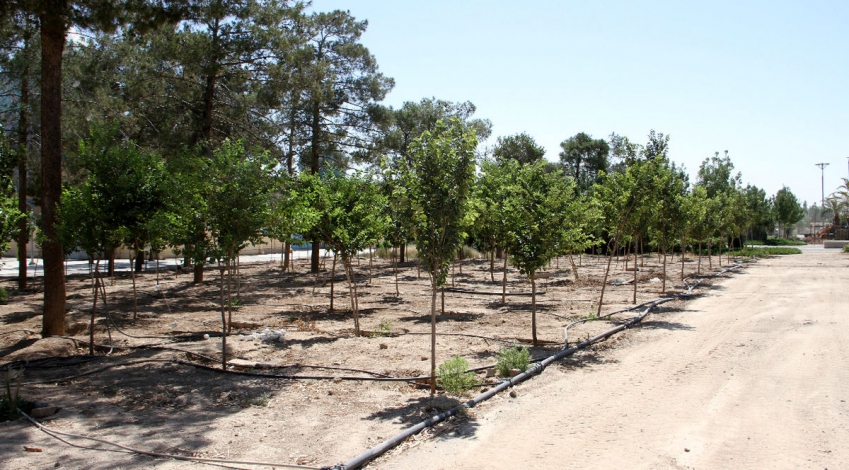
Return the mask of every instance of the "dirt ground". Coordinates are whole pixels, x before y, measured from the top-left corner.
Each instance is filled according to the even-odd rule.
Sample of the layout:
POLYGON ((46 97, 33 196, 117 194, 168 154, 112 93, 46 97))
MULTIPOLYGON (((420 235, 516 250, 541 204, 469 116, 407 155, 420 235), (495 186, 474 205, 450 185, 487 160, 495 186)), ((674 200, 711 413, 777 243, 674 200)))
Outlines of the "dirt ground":
MULTIPOLYGON (((392 262, 362 258, 357 268, 363 337, 355 337, 345 276, 336 271, 333 312, 330 308, 329 260, 318 278, 300 263, 293 273, 285 273, 274 263, 242 266, 241 296, 233 312, 234 329, 228 340, 231 374, 220 371, 221 341, 220 286, 216 271, 208 270, 205 283, 192 285, 190 274, 164 273, 138 275, 138 318, 133 322, 132 281, 126 273, 107 283, 107 309, 120 331, 109 325, 100 301, 95 329, 96 355, 88 357, 87 328, 93 296, 88 276, 68 278, 68 323, 75 339, 39 338, 41 295, 37 282, 31 291, 17 293, 13 279, 0 282, 11 293, 8 303, 0 307, 0 363, 18 365, 26 360, 21 397, 62 408, 44 422, 53 430, 101 438, 142 450, 188 456, 270 462, 318 467, 344 462, 407 427, 458 403, 462 398, 441 394, 432 400, 427 387, 399 380, 373 381, 368 378, 413 378, 430 373, 429 279, 411 262, 398 267, 398 295, 392 262), (265 330, 285 330, 284 341, 264 341, 250 337, 265 330), (297 375, 299 380, 234 374, 297 375)), ((635 429, 631 419, 606 410, 622 405, 637 414, 681 405, 683 411, 707 413, 700 405, 712 395, 691 397, 678 389, 680 404, 670 403, 654 391, 670 391, 644 384, 639 392, 622 388, 652 379, 664 381, 652 367, 665 358, 694 362, 679 374, 684 381, 691 369, 703 373, 704 387, 687 387, 695 391, 721 386, 728 375, 710 375, 698 358, 708 346, 685 335, 703 331, 689 322, 705 318, 699 306, 725 300, 723 315, 745 318, 762 304, 741 303, 763 284, 783 298, 803 293, 829 310, 828 296, 804 290, 795 281, 782 288, 758 276, 784 276, 794 257, 761 261, 728 281, 705 285, 706 299, 668 304, 661 316, 636 333, 629 332, 553 367, 519 388, 519 399, 500 396, 447 423, 414 438, 371 465, 382 468, 494 468, 498 453, 511 447, 493 440, 502 421, 520 426, 504 430, 504 438, 520 436, 531 446, 533 431, 519 415, 535 410, 553 418, 552 397, 580 403, 574 383, 593 384, 581 392, 586 401, 577 415, 566 415, 539 431, 554 441, 559 457, 569 450, 576 469, 598 464, 584 452, 622 456, 611 439, 616 428, 635 429), (627 373, 602 381, 599 374, 637 355, 627 373), (655 347, 677 341, 677 349, 644 356, 642 342, 655 347), (642 394, 662 401, 657 403, 632 404, 642 394), (724 284, 745 287, 729 299, 724 284), (683 344, 697 345, 696 355, 681 354, 683 344), (497 448, 473 451, 489 439, 497 448)), ((488 260, 465 260, 454 276, 454 288, 468 292, 445 292, 445 312, 438 315, 437 364, 461 354, 475 367, 491 366, 502 346, 529 345, 531 301, 528 295, 510 295, 502 305, 500 271, 491 279, 488 260)), ((91 441, 69 438, 66 444, 21 421, 0 423, 0 468, 172 469, 194 467, 200 464, 135 455, 91 441), (39 448, 41 452, 25 452, 24 446, 39 448)), ((562 347, 564 326, 595 311, 605 259, 585 256, 575 258, 579 278, 576 282, 565 257, 549 268, 550 278, 538 280, 537 319, 540 346, 530 348, 534 357, 545 357, 562 347)), ((638 273, 637 303, 660 297, 661 267, 656 257, 646 256, 638 273)), ((632 286, 627 284, 606 287, 604 313, 631 307, 632 286)), ((606 321, 583 324, 570 331, 571 342, 611 327, 606 321)), ((528 294, 531 285, 511 267, 506 288, 511 294, 528 294)), ((633 278, 633 264, 617 262, 609 279, 618 285, 633 278)), ((710 439, 698 441, 669 440, 669 447, 684 443, 694 450, 679 462, 689 465, 710 439)), ((680 257, 668 266, 667 290, 680 290, 680 257)), ((725 323, 707 322, 712 332, 703 335, 729 337, 727 327, 748 328, 729 319, 725 323)), ((825 400, 820 410, 846 422, 845 404, 834 405, 825 400)), ((811 312, 810 323, 835 336, 839 329, 811 312)), ((774 383, 754 396, 776 397, 781 384, 774 383)), ((511 469, 533 457, 516 448, 511 469)), ((748 418, 769 425, 769 415, 752 410, 748 418)), ((497 381, 481 372, 482 387, 470 393, 476 394, 497 381)), ((832 444, 824 458, 847 460, 832 444)), ((820 261, 827 267, 846 260, 831 254, 820 261)), ((695 273, 697 262, 688 258, 684 264, 688 276, 695 273)), ((777 366, 754 361, 747 366, 755 371, 777 366)), ((675 414, 663 420, 666 431, 678 422, 675 414)), ((800 373, 807 358, 792 358, 800 373)), ((738 396, 750 383, 733 383, 738 396)), ((765 329, 764 342, 761 348, 774 348, 765 329)), ((234 463, 227 468, 269 468, 234 463)), ((828 322, 846 323, 833 312, 828 322)), ((709 272, 708 259, 702 259, 702 272, 709 272)), ((654 438, 644 437, 644 444, 658 445, 654 438)), ((725 351, 713 357, 737 358, 725 351)), ((844 358, 837 350, 824 357, 844 358)), ((784 305, 768 295, 763 301, 784 305)))
POLYGON ((707 290, 704 296, 683 305, 683 310, 649 317, 642 328, 627 333, 627 339, 602 354, 598 361, 580 361, 545 374, 520 387, 516 398, 500 397, 478 412, 476 422, 460 425, 452 438, 440 438, 414 444, 373 466, 380 469, 508 469, 519 468, 614 469, 849 469, 849 319, 845 305, 849 258, 835 250, 818 249, 800 255, 762 260, 707 290))

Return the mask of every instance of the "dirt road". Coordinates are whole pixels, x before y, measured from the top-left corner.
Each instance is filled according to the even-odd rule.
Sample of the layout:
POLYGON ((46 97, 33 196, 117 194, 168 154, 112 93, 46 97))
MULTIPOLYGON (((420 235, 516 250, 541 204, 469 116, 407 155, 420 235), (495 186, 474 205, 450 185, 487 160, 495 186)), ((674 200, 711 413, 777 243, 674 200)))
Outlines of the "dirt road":
POLYGON ((808 249, 804 254, 763 260, 717 283, 700 298, 684 304, 683 311, 653 315, 642 329, 626 332, 626 343, 601 354, 584 366, 551 368, 540 377, 518 387, 516 399, 504 396, 475 411, 472 419, 457 432, 428 441, 373 463, 370 468, 391 469, 486 469, 549 468, 734 469, 749 468, 790 469, 849 469, 849 309, 845 306, 849 284, 849 257, 834 250, 808 249))

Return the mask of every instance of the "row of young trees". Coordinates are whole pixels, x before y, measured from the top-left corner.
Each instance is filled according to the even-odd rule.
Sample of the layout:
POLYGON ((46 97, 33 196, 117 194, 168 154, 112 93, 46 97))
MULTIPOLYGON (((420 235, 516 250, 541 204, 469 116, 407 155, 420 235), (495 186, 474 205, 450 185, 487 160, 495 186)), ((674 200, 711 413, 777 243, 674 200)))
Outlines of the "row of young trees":
MULTIPOLYGON (((462 243, 473 243, 486 250, 507 252, 535 289, 535 274, 554 258, 604 245, 611 254, 626 246, 653 246, 662 253, 692 245, 713 245, 770 227, 774 207, 761 189, 742 185, 727 155, 704 161, 696 185, 668 157, 669 137, 652 131, 644 147, 613 133, 607 142, 581 133, 561 143, 560 164, 545 162, 543 149, 526 133, 499 138, 490 156, 476 154, 477 143, 490 137, 491 123, 474 117, 475 105, 428 98, 395 109, 378 105, 394 84, 379 72, 375 59, 359 41, 367 25, 345 12, 312 12, 302 3, 272 0, 136 1, 119 2, 14 0, 0 5, 0 92, 4 126, 11 130, 3 151, 4 171, 18 166, 18 209, 3 221, 4 234, 19 233, 19 249, 27 246, 27 196, 44 209, 41 223, 45 265, 44 335, 64 332, 64 253, 79 248, 106 260, 120 244, 137 251, 176 246, 195 267, 195 281, 202 280, 204 264, 218 265, 223 283, 240 249, 266 235, 288 243, 302 237, 313 243, 312 271, 318 271, 320 242, 339 254, 349 282, 355 330, 359 333, 356 280, 350 259, 381 239, 401 248, 414 242, 433 287, 432 323, 435 332, 435 298, 462 243)), ((11 208, 11 171, 1 182, 11 208)), ((21 263, 20 287, 25 288, 27 263, 21 263)), ((536 339, 534 297, 530 323, 536 339)))

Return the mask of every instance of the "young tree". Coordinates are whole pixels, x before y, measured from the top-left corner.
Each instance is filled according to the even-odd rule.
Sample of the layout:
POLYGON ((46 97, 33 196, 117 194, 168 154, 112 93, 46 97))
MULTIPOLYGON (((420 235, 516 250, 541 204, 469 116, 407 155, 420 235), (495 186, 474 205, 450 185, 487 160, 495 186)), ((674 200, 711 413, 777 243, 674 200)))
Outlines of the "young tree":
POLYGON ((409 191, 410 202, 415 211, 415 233, 418 256, 431 278, 431 394, 435 394, 436 378, 436 301, 438 289, 444 286, 451 262, 466 237, 466 230, 470 225, 468 207, 470 187, 474 177, 474 151, 477 141, 473 133, 466 130, 458 118, 446 121, 438 121, 433 131, 426 131, 411 144, 408 161, 404 165, 404 181, 409 191))
POLYGON ((537 271, 544 267, 557 255, 563 241, 569 232, 575 228, 571 215, 578 211, 570 206, 574 189, 572 180, 563 178, 559 175, 546 172, 545 163, 541 161, 527 165, 522 165, 516 160, 503 162, 507 171, 515 176, 512 192, 506 202, 505 216, 507 220, 505 244, 521 274, 528 276, 532 287, 532 315, 531 319, 533 344, 537 347, 536 312, 536 285, 535 278, 537 271))
POLYGON ((318 217, 312 231, 316 238, 329 245, 342 258, 350 293, 355 336, 360 336, 360 326, 356 279, 352 262, 358 253, 379 240, 385 232, 391 219, 383 213, 388 200, 370 175, 357 174, 349 176, 337 173, 326 173, 321 176, 304 173, 301 178, 304 189, 304 197, 309 201, 311 209, 317 212, 318 217))

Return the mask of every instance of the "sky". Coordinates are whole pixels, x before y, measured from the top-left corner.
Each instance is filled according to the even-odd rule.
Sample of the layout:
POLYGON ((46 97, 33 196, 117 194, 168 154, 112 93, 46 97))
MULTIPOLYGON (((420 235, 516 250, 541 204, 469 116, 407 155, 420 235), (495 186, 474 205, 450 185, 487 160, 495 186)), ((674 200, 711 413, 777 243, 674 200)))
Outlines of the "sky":
POLYGON ((382 73, 395 79, 395 87, 383 103, 395 107, 430 96, 456 102, 470 101, 478 107, 475 117, 492 120, 493 137, 483 145, 494 146, 496 137, 526 132, 546 149, 546 159, 558 161, 561 142, 580 132, 606 139, 613 131, 643 145, 651 128, 670 136, 670 158, 688 170, 694 183, 700 163, 715 153, 727 150, 744 183, 751 183, 773 194, 786 185, 803 201, 820 204, 821 172, 815 163, 830 163, 823 172, 826 197, 849 176, 849 57, 849 1, 598 1, 545 0, 536 2, 456 0, 312 0, 313 11, 348 10, 357 19, 369 21, 362 42, 376 58, 382 73))

